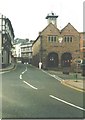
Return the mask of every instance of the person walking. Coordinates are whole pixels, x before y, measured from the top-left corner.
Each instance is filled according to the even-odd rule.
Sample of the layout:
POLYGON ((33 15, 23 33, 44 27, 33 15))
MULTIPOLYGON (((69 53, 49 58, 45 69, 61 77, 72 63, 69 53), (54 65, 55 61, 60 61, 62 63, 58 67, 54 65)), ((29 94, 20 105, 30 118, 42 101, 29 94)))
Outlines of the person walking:
POLYGON ((42 67, 42 62, 40 60, 39 65, 39 69, 43 68, 42 67))

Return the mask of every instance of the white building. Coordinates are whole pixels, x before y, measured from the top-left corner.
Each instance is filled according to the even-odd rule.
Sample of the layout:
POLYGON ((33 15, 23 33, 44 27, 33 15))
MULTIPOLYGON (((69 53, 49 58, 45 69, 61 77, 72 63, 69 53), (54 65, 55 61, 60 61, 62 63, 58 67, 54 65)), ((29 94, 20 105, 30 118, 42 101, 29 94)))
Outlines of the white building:
POLYGON ((21 57, 21 43, 19 43, 12 46, 14 47, 12 51, 12 55, 17 58, 20 57, 21 57))
POLYGON ((13 51, 13 56, 17 58, 17 60, 21 60, 23 64, 25 62, 31 63, 32 55, 32 43, 34 42, 27 40, 29 39, 21 39, 17 38, 14 42, 14 45, 13 45, 15 49, 13 51))
POLYGON ((32 43, 28 42, 29 43, 23 44, 21 46, 21 52, 22 62, 26 62, 31 63, 32 55, 32 43))
POLYGON ((12 53, 11 52, 13 40, 14 40, 14 33, 11 22, 8 18, 5 18, 7 17, 1 14, 0 15, 0 64, 1 68, 4 67, 5 67, 11 64, 12 60, 12 55, 11 57, 12 53))

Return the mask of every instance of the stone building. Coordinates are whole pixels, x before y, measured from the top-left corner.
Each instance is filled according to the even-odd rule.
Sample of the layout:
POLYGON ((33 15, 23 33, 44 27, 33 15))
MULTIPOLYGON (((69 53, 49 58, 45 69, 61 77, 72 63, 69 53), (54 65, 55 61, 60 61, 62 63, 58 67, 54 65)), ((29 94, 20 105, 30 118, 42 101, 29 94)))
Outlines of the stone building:
POLYGON ((85 58, 85 32, 81 32, 80 35, 80 46, 81 58, 85 58))
POLYGON ((81 57, 80 52, 80 33, 69 23, 61 30, 60 31, 57 27, 57 20, 58 16, 57 16, 53 13, 46 15, 46 18, 48 22, 48 24, 45 29, 40 32, 38 37, 37 38, 34 42, 32 47, 33 51, 33 65, 38 66, 39 61, 42 61, 43 65, 43 68, 59 68, 67 66, 68 67, 72 66, 74 60, 79 59, 81 57))

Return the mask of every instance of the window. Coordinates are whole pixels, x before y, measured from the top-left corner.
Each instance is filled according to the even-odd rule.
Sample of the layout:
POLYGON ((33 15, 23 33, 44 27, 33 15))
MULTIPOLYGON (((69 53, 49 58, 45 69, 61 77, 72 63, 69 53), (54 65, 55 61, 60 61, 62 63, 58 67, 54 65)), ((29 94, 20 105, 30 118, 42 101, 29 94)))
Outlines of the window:
POLYGON ((65 36, 64 38, 64 42, 71 43, 73 39, 73 37, 71 36, 65 36))
POLYGON ((2 52, 2 64, 3 62, 3 50, 2 52))
POLYGON ((51 38, 52 43, 54 40, 52 35, 51 38))
POLYGON ((69 37, 67 37, 67 42, 69 42, 69 37))
POLYGON ((65 38, 65 43, 66 41, 66 36, 65 38))
POLYGON ((70 37, 70 42, 72 42, 72 37, 70 37))
POLYGON ((51 42, 56 42, 56 41, 58 37, 54 35, 55 36, 48 36, 48 41, 51 42))
POLYGON ((48 40, 50 43, 50 36, 48 36, 48 40))
POLYGON ((54 36, 54 42, 56 42, 56 36, 54 36))
POLYGON ((2 57, 2 64, 3 62, 3 55, 2 57))

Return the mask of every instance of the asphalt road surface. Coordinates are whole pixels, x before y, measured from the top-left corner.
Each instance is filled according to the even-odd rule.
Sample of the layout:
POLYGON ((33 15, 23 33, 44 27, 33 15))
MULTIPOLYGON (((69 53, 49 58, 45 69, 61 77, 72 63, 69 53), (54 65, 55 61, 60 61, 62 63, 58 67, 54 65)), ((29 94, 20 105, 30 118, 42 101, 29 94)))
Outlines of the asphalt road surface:
POLYGON ((15 70, 12 70, 8 72, 2 74, 2 96, 1 95, 2 99, 2 118, 18 118, 23 119, 27 118, 31 119, 36 118, 45 118, 49 119, 58 118, 60 119, 65 118, 63 119, 70 118, 83 118, 83 117, 85 110, 83 103, 83 93, 62 85, 60 81, 54 78, 44 71, 34 67, 30 65, 18 64, 15 70))

